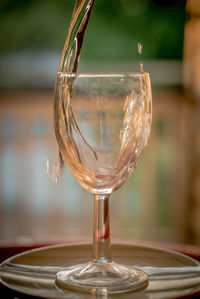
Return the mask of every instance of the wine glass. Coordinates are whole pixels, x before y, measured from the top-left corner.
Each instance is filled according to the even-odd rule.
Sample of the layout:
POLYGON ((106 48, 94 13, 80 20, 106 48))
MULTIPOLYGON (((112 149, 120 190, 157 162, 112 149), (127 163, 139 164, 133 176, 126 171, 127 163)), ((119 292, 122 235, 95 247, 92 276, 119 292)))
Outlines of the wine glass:
POLYGON ((59 286, 76 290, 101 294, 120 293, 148 286, 148 276, 140 269, 116 263, 111 258, 109 215, 109 198, 111 194, 125 183, 135 169, 149 138, 152 118, 151 85, 148 73, 71 73, 59 72, 57 76, 55 94, 54 121, 56 137, 60 152, 64 161, 81 186, 93 194, 94 200, 93 256, 92 260, 85 264, 71 266, 56 274, 56 282, 59 286))

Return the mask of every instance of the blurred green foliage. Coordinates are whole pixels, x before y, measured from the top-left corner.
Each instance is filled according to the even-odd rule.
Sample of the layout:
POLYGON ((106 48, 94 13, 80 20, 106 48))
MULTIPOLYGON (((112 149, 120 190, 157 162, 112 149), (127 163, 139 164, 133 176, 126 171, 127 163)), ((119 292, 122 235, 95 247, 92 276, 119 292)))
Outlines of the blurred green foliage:
MULTIPOLYGON (((93 60, 99 59, 106 60, 129 60, 138 58, 137 47, 138 42, 141 42, 143 46, 143 59, 182 59, 183 36, 185 19, 185 0, 96 0, 87 31, 84 43, 82 57, 93 60)), ((66 37, 74 5, 76 0, 1 0, 0 5, 0 24, 1 28, 0 43, 0 54, 11 53, 24 50, 39 51, 61 51, 66 37)))

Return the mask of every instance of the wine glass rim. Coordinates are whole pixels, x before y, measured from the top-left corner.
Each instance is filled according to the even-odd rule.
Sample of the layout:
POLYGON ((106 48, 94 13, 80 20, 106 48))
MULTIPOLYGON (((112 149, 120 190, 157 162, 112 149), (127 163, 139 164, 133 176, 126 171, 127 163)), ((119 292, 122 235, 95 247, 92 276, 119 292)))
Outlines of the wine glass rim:
POLYGON ((126 77, 149 76, 149 73, 147 72, 59 72, 56 74, 62 77, 82 77, 126 77))

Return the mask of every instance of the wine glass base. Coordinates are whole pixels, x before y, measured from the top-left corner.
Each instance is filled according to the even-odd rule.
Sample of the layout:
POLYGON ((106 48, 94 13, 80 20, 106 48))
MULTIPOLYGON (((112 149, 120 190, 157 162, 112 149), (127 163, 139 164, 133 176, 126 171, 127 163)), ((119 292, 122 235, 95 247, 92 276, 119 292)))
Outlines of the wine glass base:
POLYGON ((135 269, 129 266, 121 265, 114 262, 105 263, 101 263, 89 262, 89 263, 77 265, 69 267, 64 270, 57 273, 56 280, 57 285, 63 288, 67 288, 78 291, 91 292, 91 293, 104 294, 120 293, 137 290, 148 286, 148 276, 142 271, 138 269, 135 269))

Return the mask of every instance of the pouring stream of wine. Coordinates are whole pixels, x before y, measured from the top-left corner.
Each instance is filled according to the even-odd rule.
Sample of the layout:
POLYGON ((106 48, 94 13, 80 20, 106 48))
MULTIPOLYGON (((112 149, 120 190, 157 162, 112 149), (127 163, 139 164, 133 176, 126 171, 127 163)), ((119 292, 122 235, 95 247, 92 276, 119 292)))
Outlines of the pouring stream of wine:
MULTIPOLYGON (((60 63, 58 69, 58 73, 67 72, 76 73, 78 68, 80 55, 83 43, 84 37, 88 23, 93 7, 95 0, 76 0, 76 1, 68 33, 61 57, 60 63)), ((61 154, 58 148, 57 161, 57 167, 53 166, 52 178, 56 183, 59 176, 64 164, 64 162, 61 154)), ((76 122, 72 109, 69 109, 74 126, 79 133, 80 136, 84 141, 93 153, 97 160, 96 154, 86 141, 81 133, 79 128, 76 122)), ((63 99, 62 107, 66 129, 71 130, 68 124, 66 112, 66 102, 70 101, 63 99)), ((73 89, 73 80, 68 87, 68 97, 70 97, 73 89)), ((138 43, 138 53, 142 55, 142 47, 141 43, 138 43)), ((144 72, 143 68, 143 64, 141 61, 140 66, 140 71, 144 72)), ((77 153, 77 157, 79 158, 79 153, 77 148, 74 148, 75 152, 77 153)), ((46 168, 49 169, 49 160, 48 164, 46 168)), ((74 81, 76 78, 74 76, 74 81)))
MULTIPOLYGON (((70 25, 69 31, 67 37, 61 57, 60 63, 58 69, 58 73, 63 72, 77 72, 79 61, 81 51, 83 43, 85 33, 87 26, 91 13, 93 6, 95 0, 77 0, 75 6, 70 25)), ((62 156, 58 148, 57 162, 56 173, 54 169, 53 177, 54 181, 57 181, 57 176, 55 180, 55 172, 58 177, 60 173, 64 164, 62 156)), ((73 123, 80 135, 84 140, 85 143, 88 144, 84 138, 81 133, 74 117, 72 109, 70 110, 73 123)), ((68 127, 68 124, 66 116, 66 106, 63 101, 63 112, 66 128, 68 127)), ((71 82, 71 86, 69 88, 72 92, 73 86, 73 82, 71 82)), ((78 149, 75 149, 78 156, 78 149)), ((69 97, 72 95, 70 91, 69 97)), ((75 76, 74 79, 75 81, 75 76)))

